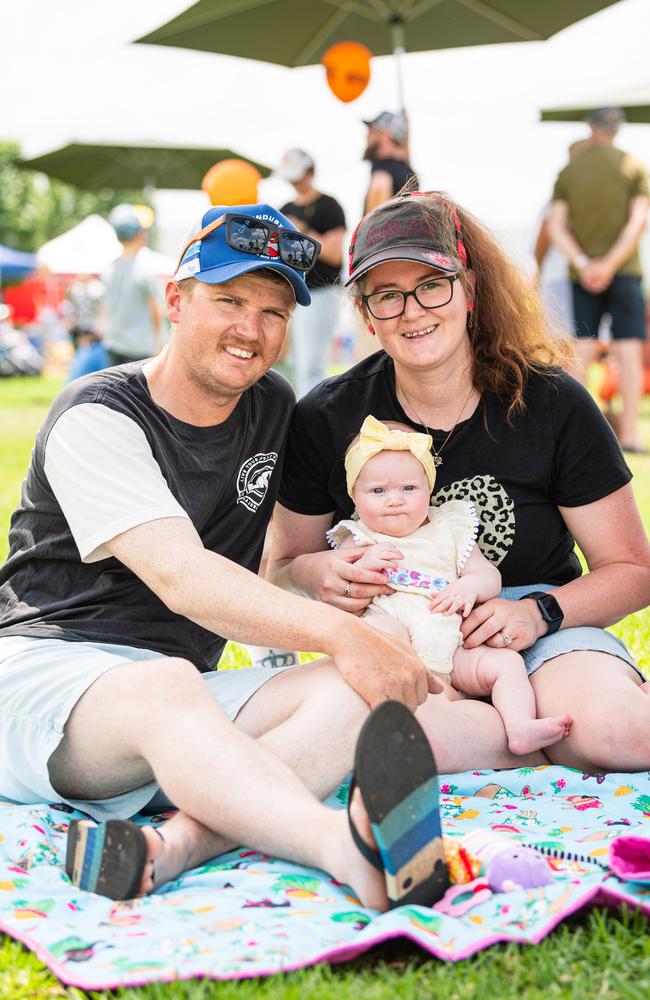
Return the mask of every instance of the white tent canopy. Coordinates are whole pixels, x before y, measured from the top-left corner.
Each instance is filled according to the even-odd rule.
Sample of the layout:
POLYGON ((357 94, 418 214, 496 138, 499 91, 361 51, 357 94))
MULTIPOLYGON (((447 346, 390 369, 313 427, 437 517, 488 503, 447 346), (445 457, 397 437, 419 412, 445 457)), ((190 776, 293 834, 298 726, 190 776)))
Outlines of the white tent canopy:
POLYGON ((650 84, 624 90, 592 90, 588 95, 577 98, 570 103, 542 110, 540 118, 544 121, 580 121, 586 118, 590 110, 597 108, 612 107, 623 108, 628 123, 650 123, 650 84))
MULTIPOLYGON (((44 244, 36 253, 39 264, 54 274, 88 274, 101 275, 120 254, 122 248, 111 225, 99 215, 91 215, 66 232, 44 244)), ((175 271, 175 261, 171 258, 144 247, 142 254, 152 274, 164 277, 170 276, 175 271)))

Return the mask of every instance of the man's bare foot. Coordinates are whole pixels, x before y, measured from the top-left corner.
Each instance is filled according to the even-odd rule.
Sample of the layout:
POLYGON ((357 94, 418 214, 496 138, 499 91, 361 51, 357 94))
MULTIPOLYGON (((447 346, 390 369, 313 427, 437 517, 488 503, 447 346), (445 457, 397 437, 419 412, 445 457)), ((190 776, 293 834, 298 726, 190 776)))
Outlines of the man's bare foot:
POLYGON ((147 854, 140 884, 137 892, 137 896, 143 896, 152 893, 158 886, 161 882, 156 880, 156 863, 163 853, 165 849, 165 842, 162 832, 151 826, 146 826, 141 829, 147 843, 147 854))
MULTIPOLYGON (((352 887, 364 906, 375 910, 384 911, 388 909, 388 900, 384 875, 364 858, 355 844, 351 834, 347 813, 342 811, 333 811, 330 818, 336 828, 333 844, 332 858, 329 862, 327 870, 331 872, 337 880, 352 887)), ((360 836, 373 850, 377 849, 368 818, 359 789, 355 789, 350 809, 350 816, 360 836)))
POLYGON ((182 812, 178 812, 160 828, 146 826, 142 828, 147 844, 147 856, 138 893, 138 895, 147 895, 191 868, 198 866, 213 857, 232 849, 234 845, 228 842, 221 836, 210 831, 197 821, 182 812))
POLYGON ((525 720, 515 726, 507 725, 508 746, 511 752, 518 755, 527 754, 551 745, 568 736, 572 725, 572 717, 566 714, 558 717, 548 717, 540 719, 525 720))

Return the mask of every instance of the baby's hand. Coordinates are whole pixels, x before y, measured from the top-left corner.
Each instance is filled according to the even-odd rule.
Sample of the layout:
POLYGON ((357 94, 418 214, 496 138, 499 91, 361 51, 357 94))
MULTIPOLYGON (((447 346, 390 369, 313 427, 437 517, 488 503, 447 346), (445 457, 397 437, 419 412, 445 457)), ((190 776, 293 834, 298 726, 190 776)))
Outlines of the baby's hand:
POLYGON ((477 601, 479 590, 479 582, 473 574, 468 574, 450 583, 432 599, 428 609, 432 612, 441 613, 448 615, 460 613, 464 619, 469 615, 477 601))
POLYGON ((376 572, 386 572, 392 569, 396 568, 396 564, 403 558, 403 553, 395 546, 390 543, 379 543, 368 546, 362 557, 358 560, 357 565, 376 572))

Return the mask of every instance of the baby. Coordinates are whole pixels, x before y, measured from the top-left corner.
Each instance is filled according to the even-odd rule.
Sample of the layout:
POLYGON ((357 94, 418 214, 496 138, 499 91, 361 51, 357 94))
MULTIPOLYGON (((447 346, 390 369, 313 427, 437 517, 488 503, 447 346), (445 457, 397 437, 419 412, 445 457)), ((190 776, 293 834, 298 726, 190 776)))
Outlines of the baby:
POLYGON ((369 415, 345 456, 348 491, 355 503, 357 519, 341 521, 326 533, 332 547, 369 546, 357 565, 383 573, 394 593, 375 597, 363 616, 375 628, 407 637, 426 666, 446 686, 473 697, 490 696, 504 723, 511 752, 526 755, 567 736, 573 720, 567 715, 537 719, 535 700, 522 657, 513 650, 493 648, 485 645, 465 650, 460 630, 461 618, 468 615, 474 606, 498 595, 501 588, 500 572, 484 557, 476 543, 479 522, 471 502, 453 500, 436 507, 428 506, 436 477, 429 436, 395 424, 386 425, 369 415))

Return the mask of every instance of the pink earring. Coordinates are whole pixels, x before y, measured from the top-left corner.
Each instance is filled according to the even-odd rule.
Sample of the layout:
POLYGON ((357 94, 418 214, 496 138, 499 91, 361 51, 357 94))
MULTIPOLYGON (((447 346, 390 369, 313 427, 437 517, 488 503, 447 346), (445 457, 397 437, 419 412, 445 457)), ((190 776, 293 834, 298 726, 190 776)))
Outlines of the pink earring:
POLYGON ((375 335, 375 331, 373 326, 369 324, 368 327, 368 329, 371 335, 373 336, 375 335))
POLYGON ((467 303, 468 312, 469 312, 473 311, 474 307, 474 300, 470 299, 467 303))

